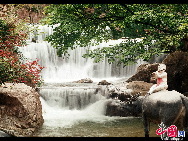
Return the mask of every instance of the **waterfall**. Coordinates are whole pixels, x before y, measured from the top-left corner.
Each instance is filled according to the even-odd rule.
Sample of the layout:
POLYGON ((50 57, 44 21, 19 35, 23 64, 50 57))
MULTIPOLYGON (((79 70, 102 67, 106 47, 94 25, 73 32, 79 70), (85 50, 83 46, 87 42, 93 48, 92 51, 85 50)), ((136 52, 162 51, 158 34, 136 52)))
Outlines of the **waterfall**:
POLYGON ((47 127, 56 127, 54 128, 63 127, 70 127, 75 124, 81 122, 93 121, 94 122, 104 122, 111 119, 112 120, 116 118, 112 118, 105 116, 106 107, 106 103, 111 100, 103 98, 99 100, 94 103, 89 105, 83 109, 82 110, 74 109, 70 110, 68 109, 64 109, 56 107, 56 108, 49 106, 46 101, 42 98, 40 98, 41 101, 43 106, 43 110, 44 126, 47 127))
POLYGON ((95 103, 95 102, 105 98, 105 90, 106 86, 103 87, 103 88, 95 86, 88 85, 87 87, 80 86, 78 85, 79 86, 59 87, 50 87, 48 86, 47 88, 43 87, 41 88, 40 93, 41 96, 46 102, 49 106, 64 109, 71 109, 69 110, 76 109, 83 109, 89 105, 95 103))
POLYGON ((101 122, 109 119, 110 117, 105 116, 106 110, 106 104, 112 99, 106 99, 107 93, 106 86, 100 86, 96 84, 101 80, 106 79, 107 81, 112 80, 112 82, 121 78, 128 77, 136 72, 136 68, 143 62, 139 61, 135 65, 123 67, 123 65, 117 66, 115 62, 109 65, 106 58, 104 61, 98 63, 94 63, 93 59, 89 58, 83 58, 82 55, 85 54, 88 49, 100 48, 105 47, 119 43, 123 41, 123 39, 115 40, 111 40, 108 42, 101 43, 96 46, 82 47, 78 47, 73 50, 68 50, 69 56, 57 57, 57 50, 50 45, 44 38, 53 33, 53 28, 48 26, 43 26, 39 25, 37 30, 32 33, 31 31, 28 41, 27 40, 28 45, 23 47, 19 48, 25 58, 26 57, 32 61, 38 59, 41 66, 45 67, 42 71, 41 75, 44 80, 45 84, 40 89, 40 98, 42 105, 44 121, 44 130, 50 130, 54 134, 56 134, 53 128, 60 127, 64 127, 71 126, 80 121, 84 122, 88 121, 101 122), (77 84, 72 82, 85 78, 89 78, 94 81, 93 83, 83 84, 77 84), (34 38, 37 42, 30 42, 34 38))
POLYGON ((85 78, 90 78, 95 81, 95 80, 98 81, 99 79, 116 78, 120 78, 129 76, 135 73, 136 69, 140 63, 129 66, 127 66, 123 68, 123 65, 118 66, 114 63, 110 64, 108 64, 107 59, 104 59, 104 61, 98 63, 94 63, 92 58, 83 58, 82 55, 85 54, 88 49, 100 48, 105 47, 112 45, 114 45, 123 41, 124 39, 115 40, 111 40, 108 42, 100 43, 100 44, 96 46, 84 47, 77 47, 77 48, 73 50, 69 49, 68 51, 70 55, 68 59, 68 56, 58 57, 56 51, 56 49, 51 46, 47 41, 44 41, 47 36, 53 33, 53 28, 46 25, 44 26, 39 25, 38 30, 34 33, 30 33, 30 35, 28 41, 28 45, 24 47, 20 47, 20 51, 23 53, 24 57, 28 58, 31 60, 36 60, 36 58, 40 60, 40 65, 45 67, 42 72, 42 76, 45 82, 53 83, 56 82, 69 82, 82 79, 85 78), (34 38, 38 41, 35 43, 30 41, 34 38))

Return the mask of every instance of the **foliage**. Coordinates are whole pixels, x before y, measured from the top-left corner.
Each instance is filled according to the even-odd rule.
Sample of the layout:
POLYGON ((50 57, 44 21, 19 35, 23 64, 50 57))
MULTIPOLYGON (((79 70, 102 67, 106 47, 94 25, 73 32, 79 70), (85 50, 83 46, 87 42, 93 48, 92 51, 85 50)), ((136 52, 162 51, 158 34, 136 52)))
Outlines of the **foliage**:
POLYGON ((96 61, 101 61, 104 57, 107 57, 109 62, 113 62, 115 60, 126 65, 134 61, 139 58, 143 59, 147 61, 154 54, 168 53, 177 50, 187 51, 188 31, 188 4, 53 4, 45 7, 46 16, 43 20, 44 24, 54 25, 59 24, 59 26, 54 29, 54 33, 47 38, 47 39, 54 47, 58 49, 58 55, 60 56, 67 53, 68 48, 74 49, 75 45, 82 47, 94 45, 101 43, 101 42, 124 37, 129 38, 117 46, 105 47, 101 49, 90 50, 84 57, 88 57, 95 58, 96 61), (134 40, 136 38, 143 38, 139 42, 134 40))
POLYGON ((22 55, 18 50, 17 46, 22 46, 25 44, 24 40, 25 42, 26 35, 22 33, 15 33, 15 28, 14 24, 8 24, 6 23, 2 20, 0 20, 0 84, 7 82, 13 82, 17 83, 21 82, 26 83, 34 87, 41 83, 42 81, 40 74, 40 73, 43 68, 38 64, 38 60, 31 62, 23 63, 26 61, 22 56, 22 55))
POLYGON ((24 21, 24 22, 31 23, 39 23, 40 19, 44 17, 45 16, 43 12, 43 8, 49 4, 0 4, 0 10, 1 8, 0 14, 0 18, 4 20, 5 20, 9 19, 11 23, 11 20, 16 21, 14 22, 20 23, 24 21))

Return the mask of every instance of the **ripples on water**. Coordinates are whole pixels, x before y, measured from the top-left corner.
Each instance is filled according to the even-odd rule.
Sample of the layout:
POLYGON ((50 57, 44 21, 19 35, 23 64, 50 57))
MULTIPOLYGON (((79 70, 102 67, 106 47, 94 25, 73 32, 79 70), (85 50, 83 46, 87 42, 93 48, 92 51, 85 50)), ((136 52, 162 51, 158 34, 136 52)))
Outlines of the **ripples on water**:
MULTIPOLYGON (((115 120, 103 122, 102 123, 98 122, 86 121, 79 122, 69 127, 52 127, 46 126, 44 125, 35 135, 35 136, 40 137, 144 137, 144 132, 143 128, 142 119, 140 118, 120 118, 120 116, 118 120, 118 118, 115 120)), ((152 137, 160 137, 155 134, 156 129, 158 129, 158 125, 154 124, 151 124, 151 128, 150 135, 152 137)))
MULTIPOLYGON (((142 120, 142 118, 130 117, 124 117, 112 116, 114 117, 105 116, 105 110, 104 108, 105 102, 109 101, 107 99, 103 99, 96 102, 90 105, 84 109, 83 110, 79 110, 73 109, 75 110, 64 109, 56 107, 51 107, 47 105, 44 100, 41 99, 43 107, 44 112, 43 110, 44 123, 40 130, 33 136, 40 137, 144 137, 144 130, 142 120)), ((155 124, 151 124, 151 131, 150 136, 153 137, 158 137, 155 133, 159 126, 155 124)))

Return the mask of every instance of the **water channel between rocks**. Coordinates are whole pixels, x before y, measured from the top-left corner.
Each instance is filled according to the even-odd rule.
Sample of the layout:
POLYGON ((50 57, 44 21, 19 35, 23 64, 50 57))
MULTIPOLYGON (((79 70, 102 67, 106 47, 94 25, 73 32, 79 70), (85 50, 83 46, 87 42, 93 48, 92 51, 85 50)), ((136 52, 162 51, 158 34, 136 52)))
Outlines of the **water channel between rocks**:
MULTIPOLYGON (((34 136, 39 137, 144 137, 144 130, 142 121, 142 117, 133 117, 105 116, 106 105, 108 101, 113 99, 107 99, 105 95, 105 86, 100 86, 95 83, 91 84, 83 84, 65 83, 60 84, 49 84, 41 88, 40 92, 43 111, 44 123, 37 133, 34 134, 34 136), (97 90, 98 87, 101 90, 97 90)), ((158 125, 154 124, 151 124, 151 137, 158 137, 154 132, 158 129, 158 125)))

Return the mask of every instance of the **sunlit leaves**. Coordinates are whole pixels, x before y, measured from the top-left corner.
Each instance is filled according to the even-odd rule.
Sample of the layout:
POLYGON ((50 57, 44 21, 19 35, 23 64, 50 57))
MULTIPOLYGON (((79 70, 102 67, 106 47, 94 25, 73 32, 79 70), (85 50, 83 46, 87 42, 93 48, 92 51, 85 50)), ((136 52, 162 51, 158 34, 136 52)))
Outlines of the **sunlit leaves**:
POLYGON ((123 37, 129 37, 130 39, 143 38, 143 41, 137 42, 131 40, 112 47, 106 47, 89 51, 83 56, 94 58, 96 62, 100 61, 107 57, 109 62, 117 61, 126 65, 140 58, 148 60, 152 55, 171 52, 176 50, 180 50, 183 48, 182 39, 187 38, 188 30, 188 4, 58 4, 54 5, 50 5, 45 9, 47 17, 43 19, 44 23, 52 25, 59 24, 61 25, 56 28, 54 34, 49 36, 47 39, 52 45, 58 49, 58 55, 67 53, 68 48, 74 49, 75 45, 83 47, 99 44, 101 42, 111 39, 117 39, 123 37))

